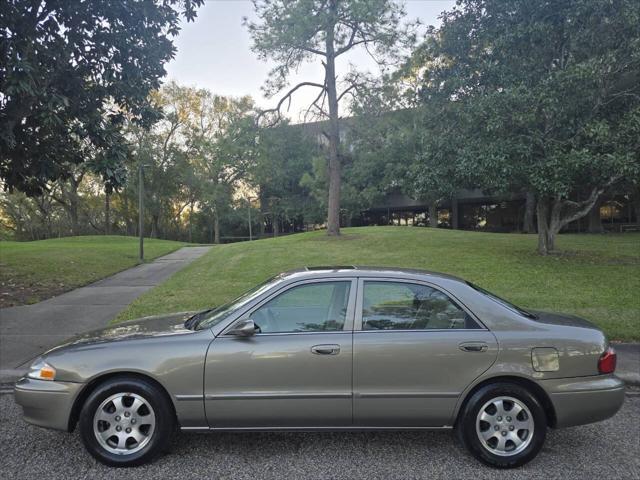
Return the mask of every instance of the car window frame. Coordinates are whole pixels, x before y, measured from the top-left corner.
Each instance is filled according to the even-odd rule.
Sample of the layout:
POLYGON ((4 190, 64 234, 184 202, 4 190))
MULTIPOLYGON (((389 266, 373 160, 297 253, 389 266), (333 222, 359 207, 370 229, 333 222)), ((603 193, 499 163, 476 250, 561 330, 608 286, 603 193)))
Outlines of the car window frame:
POLYGON ((442 332, 444 331, 451 332, 488 331, 488 329, 478 317, 461 302, 457 297, 447 290, 440 286, 427 281, 415 279, 384 277, 358 277, 358 283, 354 324, 354 332, 371 333, 396 333, 403 332, 407 333, 416 332, 442 332), (374 282, 405 283, 429 287, 443 294, 456 306, 470 316, 477 326, 477 328, 448 328, 444 329, 440 328, 412 329, 387 329, 381 330, 375 329, 367 330, 363 330, 363 316, 364 284, 366 281, 374 282))
POLYGON ((356 304, 357 290, 357 277, 323 277, 321 278, 307 279, 293 282, 283 286, 275 291, 268 294, 244 312, 237 318, 230 322, 220 334, 220 336, 229 337, 236 337, 229 332, 242 322, 250 318, 253 313, 270 301, 294 288, 310 284, 323 283, 346 282, 350 283, 349 295, 343 328, 340 330, 316 331, 267 332, 263 333, 256 333, 251 337, 266 336, 303 335, 334 334, 340 334, 353 331, 356 304))

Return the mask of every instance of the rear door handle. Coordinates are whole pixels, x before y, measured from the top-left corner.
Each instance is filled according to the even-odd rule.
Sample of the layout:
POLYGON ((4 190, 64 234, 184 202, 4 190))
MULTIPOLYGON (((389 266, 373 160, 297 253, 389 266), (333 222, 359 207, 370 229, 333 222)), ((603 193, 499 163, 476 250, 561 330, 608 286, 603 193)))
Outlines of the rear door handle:
POLYGON ((486 343, 482 342, 467 342, 459 344, 459 348, 463 351, 468 352, 483 352, 487 350, 488 349, 488 345, 486 343))
POLYGON ((339 354, 340 350, 340 346, 333 344, 326 344, 322 345, 316 345, 311 347, 311 353, 319 355, 335 355, 339 354))

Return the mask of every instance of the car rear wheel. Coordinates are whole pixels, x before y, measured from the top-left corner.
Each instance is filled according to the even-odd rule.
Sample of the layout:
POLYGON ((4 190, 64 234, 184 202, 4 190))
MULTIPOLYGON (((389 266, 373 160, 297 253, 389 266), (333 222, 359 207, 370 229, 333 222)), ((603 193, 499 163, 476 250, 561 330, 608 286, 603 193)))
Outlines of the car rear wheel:
POLYGON ((99 461, 110 466, 137 466, 151 461, 168 448, 175 425, 175 417, 169 401, 163 391, 149 381, 134 377, 118 377, 106 381, 97 387, 88 397, 81 411, 79 427, 82 440, 87 450, 99 461))
POLYGON ((457 427, 459 436, 466 447, 476 458, 488 465, 498 468, 512 468, 520 466, 530 461, 538 454, 545 440, 547 425, 545 412, 537 398, 525 388, 517 384, 497 383, 484 386, 472 395, 461 413, 457 427))

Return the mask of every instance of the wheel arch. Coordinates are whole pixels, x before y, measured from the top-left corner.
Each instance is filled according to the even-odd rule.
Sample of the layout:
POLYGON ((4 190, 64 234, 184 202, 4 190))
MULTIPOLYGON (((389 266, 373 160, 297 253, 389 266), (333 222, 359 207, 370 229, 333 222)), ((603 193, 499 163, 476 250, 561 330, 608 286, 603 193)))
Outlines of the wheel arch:
POLYGON ((69 417, 67 431, 72 432, 77 425, 82 408, 87 399, 97 387, 106 381, 117 377, 142 379, 154 385, 162 392, 169 403, 177 422, 177 415, 174 403, 166 388, 157 380, 148 374, 132 371, 117 371, 113 372, 108 372, 97 376, 93 378, 84 386, 75 399, 69 417))
POLYGON ((548 425, 552 428, 556 426, 557 422, 556 412, 549 396, 545 390, 537 383, 529 378, 513 375, 501 375, 483 379, 466 392, 463 399, 456 407, 454 414, 455 420, 453 424, 457 426, 460 416, 469 400, 478 390, 488 385, 496 383, 512 383, 525 388, 531 392, 538 400, 541 404, 547 417, 548 425))

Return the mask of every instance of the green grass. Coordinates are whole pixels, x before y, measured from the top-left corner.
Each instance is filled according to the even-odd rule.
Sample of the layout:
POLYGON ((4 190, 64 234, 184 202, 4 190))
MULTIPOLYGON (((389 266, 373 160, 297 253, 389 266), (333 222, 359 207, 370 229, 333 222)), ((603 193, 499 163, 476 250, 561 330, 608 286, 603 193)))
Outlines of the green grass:
MULTIPOLYGON (((27 242, 0 242, 0 305, 5 306, 33 303, 40 300, 89 283, 138 264, 138 239, 133 237, 113 236, 82 236, 27 242)), ((145 259, 151 259, 169 253, 184 245, 184 243, 163 240, 145 239, 145 259)))
POLYGON ((454 274, 476 283, 524 307, 572 313, 588 318, 603 328, 611 338, 622 340, 640 340, 640 234, 561 235, 557 242, 561 254, 543 257, 535 253, 537 239, 535 235, 481 233, 425 228, 397 227, 368 227, 344 229, 342 238, 328 238, 322 231, 279 238, 218 246, 164 283, 139 298, 119 316, 118 320, 165 312, 194 310, 221 304, 272 275, 288 269, 309 265, 339 265, 348 264, 413 267, 454 274))

